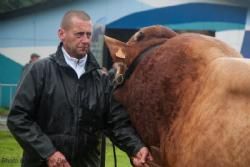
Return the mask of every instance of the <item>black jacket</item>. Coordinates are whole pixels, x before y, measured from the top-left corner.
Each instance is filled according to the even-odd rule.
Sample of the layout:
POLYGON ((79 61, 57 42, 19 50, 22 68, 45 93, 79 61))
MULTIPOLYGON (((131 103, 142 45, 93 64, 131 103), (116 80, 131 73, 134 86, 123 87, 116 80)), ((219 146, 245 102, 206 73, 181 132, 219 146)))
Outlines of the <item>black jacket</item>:
POLYGON ((131 125, 127 114, 123 107, 111 97, 110 85, 107 77, 98 72, 99 66, 93 55, 89 52, 85 68, 86 72, 78 79, 77 75, 73 69, 66 64, 60 45, 56 53, 47 58, 37 61, 22 78, 19 84, 8 118, 7 124, 13 135, 22 147, 24 151, 22 166, 29 167, 37 167, 46 166, 46 160, 51 154, 57 150, 62 152, 73 167, 96 167, 99 163, 99 151, 98 147, 101 132, 105 131, 106 133, 116 145, 131 155, 135 154, 143 145, 131 125))

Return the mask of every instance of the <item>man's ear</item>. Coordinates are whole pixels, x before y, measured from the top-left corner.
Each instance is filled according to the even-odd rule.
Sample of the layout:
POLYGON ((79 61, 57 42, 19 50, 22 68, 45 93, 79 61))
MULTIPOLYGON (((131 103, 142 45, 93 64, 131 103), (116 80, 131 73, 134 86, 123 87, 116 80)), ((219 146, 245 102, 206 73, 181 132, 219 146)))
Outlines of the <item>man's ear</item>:
POLYGON ((127 52, 127 47, 126 43, 123 42, 107 36, 104 36, 104 39, 107 46, 110 52, 111 56, 113 60, 113 62, 115 62, 120 59, 124 59, 128 56, 126 50, 127 52))
POLYGON ((63 40, 65 37, 65 33, 64 29, 60 28, 58 31, 58 36, 61 41, 63 41, 63 40))

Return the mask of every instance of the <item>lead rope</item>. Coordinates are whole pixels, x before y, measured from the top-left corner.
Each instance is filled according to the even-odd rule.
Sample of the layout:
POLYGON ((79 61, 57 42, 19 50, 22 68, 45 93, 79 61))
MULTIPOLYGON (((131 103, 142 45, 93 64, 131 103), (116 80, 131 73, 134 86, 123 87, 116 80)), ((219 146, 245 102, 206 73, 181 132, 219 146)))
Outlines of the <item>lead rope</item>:
POLYGON ((117 167, 117 162, 116 151, 115 146, 112 142, 113 151, 114 159, 114 167, 117 167))
MULTIPOLYGON (((105 155, 106 149, 106 141, 105 136, 106 135, 102 134, 101 149, 101 158, 100 167, 105 167, 105 158, 106 156, 105 157, 106 153, 105 155)), ((114 159, 114 167, 117 167, 117 162, 116 151, 115 146, 112 141, 112 147, 114 159)))
POLYGON ((105 157, 106 153, 105 155, 106 149, 106 141, 104 133, 102 133, 101 142, 101 158, 100 167, 105 167, 105 159, 106 155, 105 157))
MULTIPOLYGON (((106 145, 106 141, 104 133, 102 134, 101 145, 101 160, 100 167, 105 167, 105 159, 106 145)), ((117 167, 117 162, 116 151, 115 146, 112 141, 112 147, 114 159, 114 167, 117 167)), ((114 89, 115 85, 114 87, 115 83, 111 81, 112 85, 114 86, 112 86, 113 88, 111 89, 114 89)), ((97 70, 100 75, 103 75, 103 73, 99 70, 97 70)), ((113 92, 113 90, 110 91, 113 92)))

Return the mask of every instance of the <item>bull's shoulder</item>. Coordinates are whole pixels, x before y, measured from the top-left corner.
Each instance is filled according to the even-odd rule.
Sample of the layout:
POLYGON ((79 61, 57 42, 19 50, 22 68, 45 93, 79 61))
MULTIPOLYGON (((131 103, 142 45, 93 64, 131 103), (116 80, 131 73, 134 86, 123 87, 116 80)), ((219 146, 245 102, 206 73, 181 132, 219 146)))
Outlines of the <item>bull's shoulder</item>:
POLYGON ((249 59, 239 58, 219 58, 212 62, 210 66, 209 65, 210 71, 210 78, 215 80, 214 81, 214 86, 218 87, 222 89, 222 88, 231 93, 248 93, 250 96, 250 74, 249 76, 250 70, 250 61, 249 59))
POLYGON ((171 136, 172 140, 168 140, 173 142, 168 144, 167 151, 173 153, 178 148, 178 152, 176 151, 179 161, 175 159, 171 162, 171 154, 169 160, 170 164, 173 162, 178 162, 180 167, 185 165, 187 161, 191 166, 247 166, 249 163, 249 145, 250 139, 249 135, 250 117, 250 78, 249 74, 250 70, 250 60, 241 58, 217 58, 207 67, 207 71, 203 73, 204 82, 201 82, 202 86, 202 90, 198 93, 194 102, 189 110, 183 109, 180 113, 171 127, 174 135, 171 136), (240 159, 240 161, 235 161, 235 159, 240 159), (213 165, 215 164, 223 164, 221 165, 213 165), (177 145, 178 147, 171 147, 177 145))

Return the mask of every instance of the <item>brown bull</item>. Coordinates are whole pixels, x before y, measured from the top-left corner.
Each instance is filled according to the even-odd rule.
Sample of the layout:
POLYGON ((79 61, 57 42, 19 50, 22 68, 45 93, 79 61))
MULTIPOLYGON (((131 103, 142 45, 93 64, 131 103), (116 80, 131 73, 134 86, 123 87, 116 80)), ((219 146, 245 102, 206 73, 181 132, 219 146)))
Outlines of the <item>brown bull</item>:
POLYGON ((130 39, 127 44, 109 37, 105 37, 105 41, 109 49, 114 62, 122 62, 128 66, 125 83, 117 88, 115 95, 117 99, 125 106, 130 115, 132 122, 144 141, 149 146, 153 146, 154 150, 160 150, 154 153, 155 162, 150 165, 154 166, 175 167, 246 167, 250 165, 250 64, 249 60, 245 59, 237 52, 224 43, 211 37, 191 33, 179 34, 160 26, 154 26, 141 29, 134 35, 130 39), (157 153, 161 156, 161 160, 157 157, 157 153))

